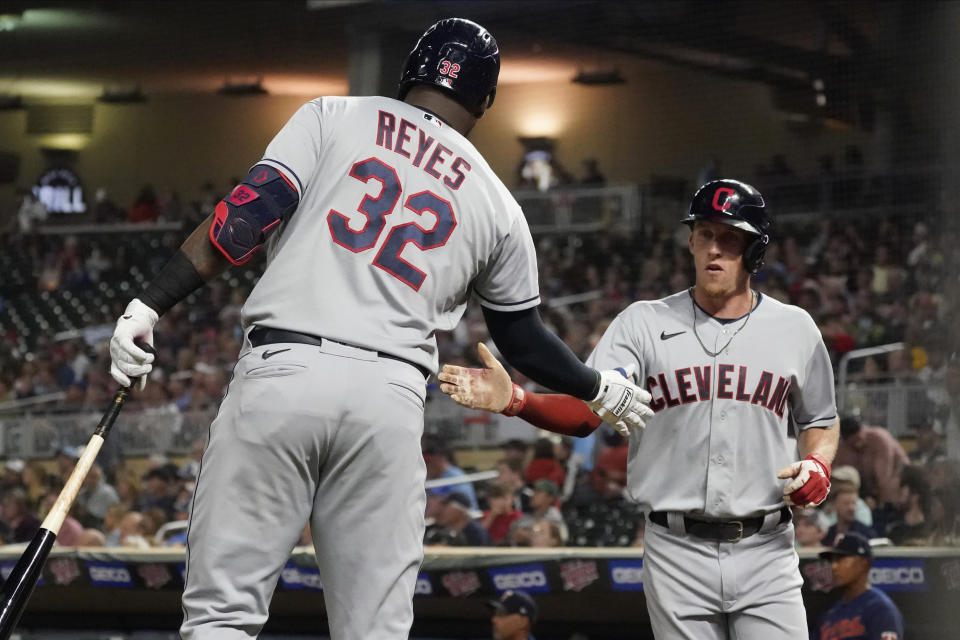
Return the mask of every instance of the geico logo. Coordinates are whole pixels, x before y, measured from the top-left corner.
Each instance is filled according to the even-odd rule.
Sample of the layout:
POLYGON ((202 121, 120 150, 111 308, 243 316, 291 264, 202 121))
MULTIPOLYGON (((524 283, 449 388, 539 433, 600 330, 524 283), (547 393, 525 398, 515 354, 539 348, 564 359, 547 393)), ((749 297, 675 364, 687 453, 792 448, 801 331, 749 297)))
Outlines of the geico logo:
POLYGON ((876 584, 922 584, 925 580, 924 572, 922 567, 901 567, 897 568, 875 568, 871 569, 869 578, 871 583, 876 584))
POLYGON ((301 576, 299 572, 294 568, 284 568, 281 575, 283 581, 290 584, 297 584, 301 583, 301 576))
POLYGON ((612 574, 613 581, 618 584, 639 584, 643 582, 643 573, 642 568, 628 567, 618 567, 613 569, 612 574))
POLYGON ((494 577, 495 586, 499 590, 526 588, 538 586, 545 586, 547 583, 545 575, 542 571, 534 571, 512 574, 499 574, 494 577))
POLYGON ((95 567, 90 567, 90 576, 93 581, 114 582, 130 582, 131 578, 129 573, 125 568, 119 567, 95 567))
POLYGON ((429 580, 421 578, 417 580, 415 590, 415 594, 420 595, 432 595, 432 586, 429 580))

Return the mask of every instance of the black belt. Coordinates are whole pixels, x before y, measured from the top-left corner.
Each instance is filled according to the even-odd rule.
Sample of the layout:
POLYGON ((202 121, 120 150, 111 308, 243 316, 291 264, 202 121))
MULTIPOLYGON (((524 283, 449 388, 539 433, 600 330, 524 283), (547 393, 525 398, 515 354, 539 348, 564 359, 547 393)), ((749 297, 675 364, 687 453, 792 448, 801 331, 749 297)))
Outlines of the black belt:
MULTIPOLYGON (((287 343, 307 344, 320 347, 325 340, 335 341, 317 336, 286 330, 256 326, 250 332, 248 336, 252 346, 257 347, 268 344, 287 343)), ((383 352, 377 352, 378 357, 399 361, 414 367, 421 372, 425 379, 429 378, 430 372, 427 368, 405 359, 383 352)))
MULTIPOLYGON (((766 517, 756 517, 739 520, 704 520, 694 516, 684 515, 683 519, 686 532, 697 537, 724 542, 735 542, 758 533, 766 517)), ((650 521, 661 526, 668 527, 668 512, 654 511, 647 516, 650 521)), ((780 511, 778 526, 791 520, 792 516, 789 507, 783 507, 780 511)))

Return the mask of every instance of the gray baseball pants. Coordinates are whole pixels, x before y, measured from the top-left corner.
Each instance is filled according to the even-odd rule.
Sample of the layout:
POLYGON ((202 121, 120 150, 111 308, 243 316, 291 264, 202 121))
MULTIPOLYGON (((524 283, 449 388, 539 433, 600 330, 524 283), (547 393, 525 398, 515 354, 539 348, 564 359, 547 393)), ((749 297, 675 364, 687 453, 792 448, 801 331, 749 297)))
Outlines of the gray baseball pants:
POLYGON ((202 460, 189 527, 181 635, 184 640, 232 640, 256 638, 267 618, 269 604, 281 571, 308 521, 311 527, 332 639, 337 640, 406 640, 413 617, 412 598, 423 553, 425 468, 420 448, 425 392, 424 376, 410 364, 378 357, 377 353, 324 340, 323 346, 283 343, 266 344, 246 352, 237 363, 229 388, 210 430, 210 439, 202 460))
POLYGON ((802 578, 799 571, 799 559, 794 547, 793 525, 788 522, 733 543, 719 542, 698 538, 683 532, 681 518, 678 532, 648 521, 644 537, 644 590, 655 638, 667 640, 796 640, 808 638, 805 609, 801 596, 802 578))

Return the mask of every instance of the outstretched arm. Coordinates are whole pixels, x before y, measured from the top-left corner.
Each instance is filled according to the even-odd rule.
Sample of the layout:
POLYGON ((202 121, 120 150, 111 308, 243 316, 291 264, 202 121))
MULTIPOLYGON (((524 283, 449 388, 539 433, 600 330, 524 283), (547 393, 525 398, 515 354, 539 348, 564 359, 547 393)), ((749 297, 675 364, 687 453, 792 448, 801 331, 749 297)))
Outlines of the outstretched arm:
POLYGON ((511 381, 505 369, 481 342, 477 349, 485 367, 480 369, 445 365, 438 377, 441 382, 440 388, 458 403, 469 408, 480 409, 512 416, 517 416, 542 429, 564 435, 584 437, 593 432, 602 422, 601 418, 590 410, 585 403, 569 395, 551 394, 539 394, 525 391, 511 381))
POLYGON ((654 414, 647 405, 651 399, 650 394, 635 384, 627 370, 610 370, 598 371, 581 363, 566 344, 544 326, 536 308, 510 312, 497 311, 484 307, 483 312, 491 336, 506 359, 515 367, 534 381, 553 390, 585 400, 592 411, 627 436, 630 427, 643 428, 646 420, 654 414))

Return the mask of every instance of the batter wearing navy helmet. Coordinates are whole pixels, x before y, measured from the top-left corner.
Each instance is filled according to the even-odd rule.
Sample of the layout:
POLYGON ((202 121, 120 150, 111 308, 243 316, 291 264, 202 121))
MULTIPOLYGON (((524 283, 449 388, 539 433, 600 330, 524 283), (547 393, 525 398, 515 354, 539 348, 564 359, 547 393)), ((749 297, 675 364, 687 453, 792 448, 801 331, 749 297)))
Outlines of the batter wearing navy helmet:
MULTIPOLYGON (((817 326, 805 311, 764 296, 750 288, 750 276, 762 268, 771 222, 760 192, 737 180, 717 180, 700 187, 683 222, 692 228, 688 243, 696 271, 695 286, 660 300, 635 302, 612 321, 587 362, 595 366, 621 369, 649 390, 654 416, 629 441, 627 494, 645 511, 644 591, 653 629, 658 638, 699 640, 744 638, 794 640, 808 635, 789 505, 817 505, 825 499, 839 434, 831 362, 817 326), (798 433, 796 440, 787 437, 790 422, 798 433)), ((542 428, 569 435, 586 436, 601 423, 580 401, 566 396, 528 393, 511 383, 501 365, 480 345, 487 370, 444 366, 441 388, 461 404, 520 416, 542 428)))
POLYGON ((153 344, 153 327, 164 312, 232 264, 242 264, 265 245, 268 266, 241 310, 245 341, 202 459, 189 526, 181 635, 186 640, 245 640, 259 635, 279 575, 306 524, 310 524, 332 638, 336 640, 407 639, 413 615, 411 600, 423 554, 425 465, 420 451, 426 380, 437 368, 435 332, 455 328, 471 295, 477 295, 496 345, 521 371, 546 386, 582 398, 623 430, 642 424, 649 395, 614 370, 599 372, 583 363, 540 322, 537 268, 533 242, 521 209, 466 136, 494 101, 500 62, 497 42, 487 30, 471 21, 453 18, 439 21, 424 33, 404 64, 398 99, 382 97, 321 97, 304 104, 270 142, 263 157, 124 312, 111 339, 112 376, 126 386, 135 375, 146 381, 154 357, 133 344, 136 337, 153 344))

